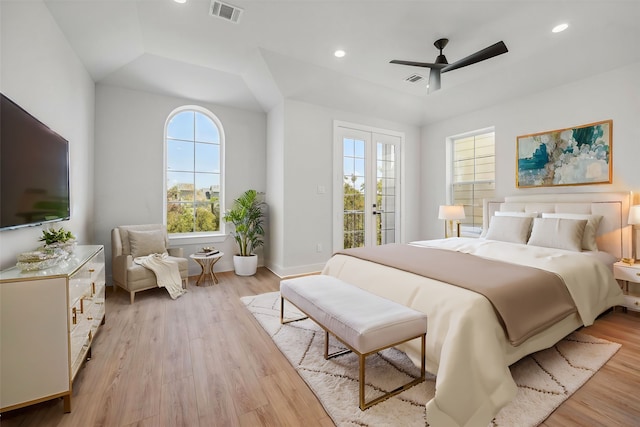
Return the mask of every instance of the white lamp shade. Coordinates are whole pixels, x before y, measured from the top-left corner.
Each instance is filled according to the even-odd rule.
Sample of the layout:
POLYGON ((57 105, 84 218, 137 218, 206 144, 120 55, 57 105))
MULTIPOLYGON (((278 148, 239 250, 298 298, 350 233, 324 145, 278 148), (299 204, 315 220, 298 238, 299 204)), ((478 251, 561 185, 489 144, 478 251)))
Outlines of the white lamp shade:
POLYGON ((438 218, 448 220, 460 220, 465 218, 464 206, 459 205, 439 205, 439 211, 438 218))
POLYGON ((628 224, 635 225, 640 225, 640 205, 635 205, 630 207, 628 220, 628 224))

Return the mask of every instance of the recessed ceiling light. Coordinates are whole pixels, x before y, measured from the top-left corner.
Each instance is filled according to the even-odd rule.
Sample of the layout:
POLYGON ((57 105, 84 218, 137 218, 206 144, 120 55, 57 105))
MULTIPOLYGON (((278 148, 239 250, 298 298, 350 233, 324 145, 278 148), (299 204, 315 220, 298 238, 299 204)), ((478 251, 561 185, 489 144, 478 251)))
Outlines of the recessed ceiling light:
POLYGON ((339 50, 341 49, 334 51, 334 56, 338 58, 341 58, 345 56, 346 54, 347 53, 343 50, 339 50))
POLYGON ((567 29, 568 28, 568 24, 567 23, 563 23, 554 27, 552 30, 553 33, 558 33, 563 31, 567 29))
POLYGON ((174 0, 174 2, 182 4, 186 3, 187 0, 174 0))

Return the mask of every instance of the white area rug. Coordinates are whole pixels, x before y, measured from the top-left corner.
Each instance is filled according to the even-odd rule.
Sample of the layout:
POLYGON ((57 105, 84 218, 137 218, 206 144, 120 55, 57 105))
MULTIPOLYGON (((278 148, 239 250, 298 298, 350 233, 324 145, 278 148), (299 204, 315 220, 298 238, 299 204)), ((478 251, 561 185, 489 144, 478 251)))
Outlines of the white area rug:
MULTIPOLYGON (((358 358, 351 353, 329 360, 324 360, 324 331, 309 319, 281 326, 279 319, 280 300, 278 291, 255 296, 243 297, 243 302, 316 395, 337 426, 343 427, 358 426, 426 426, 425 404, 434 396, 435 377, 427 374, 427 381, 418 385, 364 411, 358 408, 358 358)), ((511 370, 518 387, 517 397, 495 417, 490 426, 532 427, 539 425, 565 400, 592 376, 621 346, 617 344, 575 332, 551 348, 531 355, 512 365, 511 370)), ((419 370, 400 350, 388 349, 367 358, 366 401, 409 381, 409 377, 419 377, 419 370)), ((296 317, 297 310, 288 303, 285 311, 287 318, 296 317)), ((330 353, 339 348, 339 342, 331 339, 330 353)))

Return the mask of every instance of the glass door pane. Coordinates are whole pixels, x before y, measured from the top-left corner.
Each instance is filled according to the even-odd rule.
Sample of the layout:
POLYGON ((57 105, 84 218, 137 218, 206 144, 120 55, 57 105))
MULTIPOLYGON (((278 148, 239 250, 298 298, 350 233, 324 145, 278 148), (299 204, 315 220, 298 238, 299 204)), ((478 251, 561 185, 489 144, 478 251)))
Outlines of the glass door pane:
POLYGON ((377 245, 391 243, 395 243, 396 239, 395 221, 396 213, 396 181, 395 144, 391 144, 382 142, 376 142, 376 207, 374 207, 376 214, 375 232, 377 245))
POLYGON ((365 192, 366 188, 365 181, 366 176, 365 163, 366 140, 361 138, 353 137, 343 137, 343 144, 343 232, 344 248, 348 248, 361 247, 365 245, 365 192))

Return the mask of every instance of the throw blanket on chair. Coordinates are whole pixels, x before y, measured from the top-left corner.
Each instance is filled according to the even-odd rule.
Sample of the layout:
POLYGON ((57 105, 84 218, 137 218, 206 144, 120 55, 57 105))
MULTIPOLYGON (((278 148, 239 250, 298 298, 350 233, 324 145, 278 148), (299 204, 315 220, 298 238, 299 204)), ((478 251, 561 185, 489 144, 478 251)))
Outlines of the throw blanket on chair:
POLYGON ((157 253, 146 256, 134 258, 134 263, 141 265, 150 270, 156 275, 158 286, 166 288, 172 299, 175 299, 187 292, 182 286, 182 281, 177 263, 168 259, 168 254, 166 253, 161 254, 157 253))

